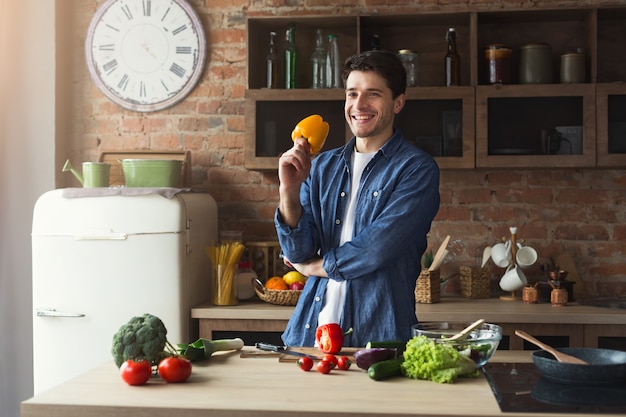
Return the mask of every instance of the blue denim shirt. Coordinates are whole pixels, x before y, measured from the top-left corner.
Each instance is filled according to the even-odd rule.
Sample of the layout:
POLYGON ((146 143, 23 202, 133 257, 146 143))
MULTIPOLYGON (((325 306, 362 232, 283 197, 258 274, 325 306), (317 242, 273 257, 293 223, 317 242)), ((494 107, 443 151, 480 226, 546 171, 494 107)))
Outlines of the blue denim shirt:
MULTIPOLYGON (((439 208, 439 170, 434 160, 426 153, 405 141, 402 133, 397 130, 366 167, 361 178, 352 240, 339 247, 342 225, 350 190, 351 156, 355 146, 354 136, 345 146, 324 152, 314 159, 309 177, 301 186, 300 197, 304 212, 298 224, 294 229, 283 223, 277 209, 274 217, 280 245, 287 259, 295 263, 304 262, 317 255, 323 256, 323 267, 331 280, 347 280, 345 304, 340 324, 344 331, 352 327, 353 331, 345 340, 344 346, 363 347, 368 341, 407 340, 411 337, 411 326, 417 323, 414 292, 416 280, 421 269, 421 258, 427 246, 427 237, 431 223, 439 208)), ((282 337, 286 346, 314 346, 318 315, 323 305, 328 279, 310 276, 282 337)))

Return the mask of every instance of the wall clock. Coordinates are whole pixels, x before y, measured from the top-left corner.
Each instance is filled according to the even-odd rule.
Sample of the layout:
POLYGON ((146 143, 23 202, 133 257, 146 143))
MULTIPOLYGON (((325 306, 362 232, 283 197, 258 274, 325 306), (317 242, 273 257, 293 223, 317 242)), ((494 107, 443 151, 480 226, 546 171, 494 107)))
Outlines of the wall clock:
POLYGON ((156 111, 172 106, 185 98, 195 86, 202 74, 206 53, 206 41, 202 24, 192 7, 184 0, 107 0, 97 10, 90 23, 85 43, 86 60, 91 78, 104 95, 122 107, 130 110, 144 112, 156 111))

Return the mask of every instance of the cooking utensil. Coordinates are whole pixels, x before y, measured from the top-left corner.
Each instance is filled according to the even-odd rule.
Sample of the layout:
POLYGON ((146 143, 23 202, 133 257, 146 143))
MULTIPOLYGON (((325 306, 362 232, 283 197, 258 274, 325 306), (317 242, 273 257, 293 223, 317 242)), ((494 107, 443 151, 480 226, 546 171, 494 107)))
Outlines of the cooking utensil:
POLYGON ((474 322, 462 330, 458 333, 445 340, 450 341, 458 340, 462 338, 465 338, 470 332, 484 323, 484 319, 479 319, 474 322))
POLYGON ((531 356, 535 365, 545 378, 556 382, 580 385, 585 384, 591 384, 595 385, 604 384, 624 385, 626 381, 626 352, 608 349, 588 348, 560 348, 561 351, 586 361, 588 365, 582 365, 556 361, 550 353, 540 350, 532 352, 531 356))
POLYGON ((529 342, 534 344, 543 350, 551 354, 555 357, 557 361, 567 363, 574 364, 587 365, 587 362, 574 356, 572 356, 557 350, 554 348, 536 339, 525 332, 520 330, 516 330, 515 333, 516 335, 529 342))
POLYGON ((486 264, 491 256, 491 248, 490 246, 486 246, 483 251, 483 255, 481 264, 481 268, 484 268, 486 264))
POLYGON ((310 358, 314 360, 321 360, 316 356, 291 350, 284 346, 280 346, 262 342, 255 343, 255 347, 260 350, 269 351, 295 356, 302 357, 306 357, 310 358))
POLYGON ((431 272, 437 270, 441 265, 447 254, 446 249, 450 239, 448 234, 438 249, 434 257, 433 261, 431 265, 427 270, 431 272))

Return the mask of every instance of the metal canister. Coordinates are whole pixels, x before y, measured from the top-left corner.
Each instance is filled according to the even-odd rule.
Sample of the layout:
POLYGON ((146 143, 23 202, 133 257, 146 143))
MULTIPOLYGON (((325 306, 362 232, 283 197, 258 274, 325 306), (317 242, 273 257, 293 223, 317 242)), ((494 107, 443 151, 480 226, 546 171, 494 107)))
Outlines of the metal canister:
POLYGON ((414 87, 418 85, 417 79, 418 75, 418 58, 417 54, 413 51, 408 49, 402 49, 398 51, 398 56, 402 62, 406 72, 406 87, 414 87))
POLYGON ((566 53, 561 56, 560 79, 560 83, 584 83, 586 78, 585 63, 584 55, 580 52, 573 53, 566 53))
POLYGON ((512 50, 506 46, 501 44, 493 44, 488 46, 485 52, 485 56, 487 64, 487 81, 491 84, 507 84, 511 82, 511 62, 512 50))
POLYGON ((531 43, 520 47, 519 82, 522 84, 543 84, 552 83, 553 79, 552 72, 552 53, 551 46, 546 43, 531 43))

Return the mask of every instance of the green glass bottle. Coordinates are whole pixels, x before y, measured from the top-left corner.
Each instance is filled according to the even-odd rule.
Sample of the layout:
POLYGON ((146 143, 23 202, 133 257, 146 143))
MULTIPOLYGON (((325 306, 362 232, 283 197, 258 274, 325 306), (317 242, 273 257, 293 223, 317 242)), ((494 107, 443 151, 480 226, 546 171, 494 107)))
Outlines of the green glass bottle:
POLYGON ((286 32, 286 37, 287 45, 285 49, 285 58, 284 62, 285 74, 285 89, 292 89, 297 88, 297 54, 295 36, 295 24, 290 24, 286 32))

